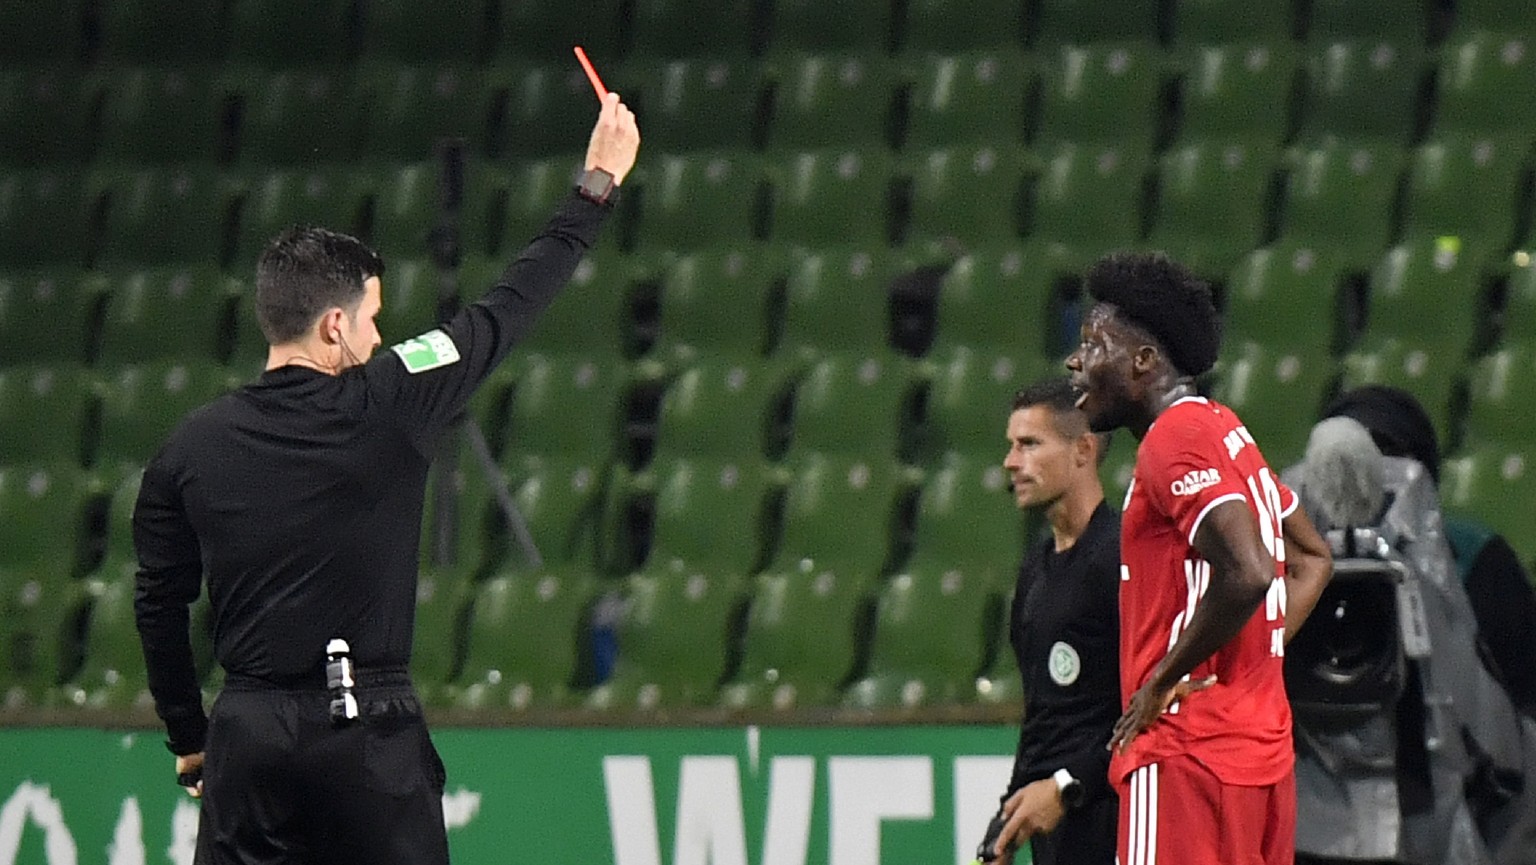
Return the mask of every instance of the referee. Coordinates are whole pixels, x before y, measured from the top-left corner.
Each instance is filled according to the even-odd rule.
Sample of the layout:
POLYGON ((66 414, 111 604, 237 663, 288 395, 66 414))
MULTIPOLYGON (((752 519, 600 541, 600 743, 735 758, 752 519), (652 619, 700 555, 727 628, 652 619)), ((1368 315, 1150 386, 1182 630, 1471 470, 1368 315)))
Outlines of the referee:
POLYGON ((1043 509, 1051 531, 1028 551, 1019 572, 1010 620, 1010 639, 1022 675, 1025 709, 1012 778, 999 815, 1005 822, 994 849, 1002 863, 1010 862, 1014 848, 1032 843, 1032 860, 1039 865, 1111 865, 1115 859, 1118 801, 1108 782, 1108 739, 1121 711, 1118 654, 1119 514, 1106 504, 1098 473, 1109 438, 1091 433, 1067 377, 1040 380, 1016 394, 1007 427, 1009 450, 1004 462, 1020 509, 1043 509))
POLYGON ((633 115, 614 94, 606 96, 592 134, 581 180, 545 228, 480 300, 464 308, 452 321, 375 356, 383 261, 357 239, 321 229, 295 228, 274 239, 257 263, 256 312, 270 351, 259 380, 187 416, 146 469, 132 524, 139 563, 135 607, 151 688, 182 782, 203 798, 195 861, 201 865, 248 863, 447 863, 448 853, 440 800, 445 778, 408 676, 425 478, 437 446, 475 391, 563 287, 613 207, 615 190, 634 164, 640 138, 633 115), (215 650, 227 681, 209 717, 203 711, 190 648, 188 609, 206 576, 214 619, 215 650))

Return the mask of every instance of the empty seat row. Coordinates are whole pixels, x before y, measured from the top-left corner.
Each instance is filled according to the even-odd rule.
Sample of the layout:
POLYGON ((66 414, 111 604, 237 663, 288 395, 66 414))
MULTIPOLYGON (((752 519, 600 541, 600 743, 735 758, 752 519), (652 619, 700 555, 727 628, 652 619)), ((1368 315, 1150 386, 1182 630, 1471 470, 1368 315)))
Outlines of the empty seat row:
MULTIPOLYGON (((1338 136, 1408 143, 1421 119, 1420 90, 1428 59, 1423 51, 1387 42, 1338 42, 1299 53, 1287 43, 1207 46, 1187 57, 1166 57, 1155 46, 1067 46, 1040 56, 994 51, 897 59, 878 55, 814 55, 759 62, 698 59, 616 66, 608 82, 634 104, 649 143, 671 150, 766 146, 773 148, 899 144, 921 147, 975 140, 1004 144, 1092 140, 1150 147, 1171 127, 1182 136, 1238 135, 1279 144, 1294 133, 1310 143, 1338 136), (1179 85, 1176 111, 1164 102, 1164 79, 1179 85)), ((262 75, 220 68, 130 69, 98 74, 54 69, 0 71, 0 117, 17 132, 0 145, 0 161, 21 165, 95 158, 112 163, 209 161, 283 165, 354 159, 413 160, 429 157, 438 138, 459 137, 478 154, 544 155, 573 149, 590 126, 596 109, 581 72, 570 64, 543 66, 366 66, 353 70, 284 70, 262 75)), ((1536 87, 1536 63, 1524 37, 1477 33, 1447 47, 1438 69, 1430 128, 1436 134, 1511 135, 1528 142, 1536 131, 1536 112, 1519 106, 1518 95, 1536 87)))

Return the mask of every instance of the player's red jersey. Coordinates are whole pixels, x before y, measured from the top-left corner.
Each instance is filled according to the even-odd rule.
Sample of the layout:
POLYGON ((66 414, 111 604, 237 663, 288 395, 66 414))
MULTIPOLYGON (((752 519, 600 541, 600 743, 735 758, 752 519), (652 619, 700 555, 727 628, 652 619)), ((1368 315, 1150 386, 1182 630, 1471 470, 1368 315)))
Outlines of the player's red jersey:
POLYGON ((1210 566, 1191 545, 1202 520, 1220 503, 1240 500, 1256 515, 1263 540, 1274 556, 1276 579, 1263 604, 1235 638, 1190 673, 1195 681, 1215 675, 1218 683, 1177 703, 1112 760, 1111 776, 1117 783, 1135 769, 1168 756, 1189 755, 1204 764, 1225 784, 1264 785, 1278 782, 1291 771, 1294 759, 1290 712, 1282 676, 1285 619, 1284 550, 1281 519, 1297 506, 1296 496, 1275 477, 1242 422, 1226 406, 1201 398, 1183 398, 1157 417, 1140 445, 1122 519, 1120 606, 1122 702, 1127 703, 1179 638, 1209 584, 1210 566))

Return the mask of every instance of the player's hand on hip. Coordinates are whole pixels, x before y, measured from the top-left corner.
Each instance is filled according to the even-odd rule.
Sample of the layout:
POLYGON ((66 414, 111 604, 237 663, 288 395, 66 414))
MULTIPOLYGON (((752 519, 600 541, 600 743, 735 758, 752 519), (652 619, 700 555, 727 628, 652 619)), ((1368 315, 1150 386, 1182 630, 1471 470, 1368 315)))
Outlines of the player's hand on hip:
POLYGON ((621 100, 618 94, 610 92, 603 99, 600 114, 592 132, 584 166, 589 170, 599 168, 613 175, 616 184, 621 183, 634 165, 640 141, 640 136, 634 114, 621 100))
POLYGON ((1011 857, 1012 851, 1025 843, 1035 835, 1052 832, 1060 822, 1065 812, 1056 782, 1051 778, 1044 778, 1026 785, 1017 791, 1004 803, 1002 811, 1006 821, 996 843, 995 850, 1001 858, 1005 853, 1011 857))
POLYGON ((1148 728, 1167 711, 1172 704, 1185 698, 1191 694, 1216 684, 1217 679, 1214 675, 1198 681, 1180 681, 1170 688, 1162 689, 1155 686, 1154 682, 1148 682, 1133 695, 1124 713, 1115 725, 1109 745, 1111 751, 1123 751, 1130 746, 1135 737, 1148 728))
POLYGON ((175 760, 175 768, 178 778, 178 783, 181 783, 183 776, 188 776, 196 779, 194 784, 189 786, 183 785, 193 798, 201 798, 203 791, 202 771, 204 760, 204 752, 198 752, 192 754, 177 756, 175 760))

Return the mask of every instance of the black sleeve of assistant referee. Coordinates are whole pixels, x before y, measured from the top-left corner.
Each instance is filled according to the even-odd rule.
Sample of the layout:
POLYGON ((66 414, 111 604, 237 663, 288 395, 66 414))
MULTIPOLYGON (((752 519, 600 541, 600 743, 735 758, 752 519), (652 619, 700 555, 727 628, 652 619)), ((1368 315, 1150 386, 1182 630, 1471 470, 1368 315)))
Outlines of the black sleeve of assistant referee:
POLYGON ((601 226, 617 201, 616 195, 600 206, 572 191, 542 231, 507 268, 495 285, 479 300, 464 307, 450 322, 433 331, 379 353, 366 366, 370 392, 384 405, 389 405, 420 450, 431 454, 437 436, 459 417, 476 389, 507 356, 569 280, 582 257, 595 242, 601 226))
POLYGON ((133 516, 133 538, 139 561, 135 591, 134 609, 144 655, 149 686, 158 714, 167 726, 170 749, 178 755, 202 751, 207 727, 191 649, 188 606, 199 596, 202 573, 200 546, 184 511, 174 475, 157 456, 146 469, 133 516))

